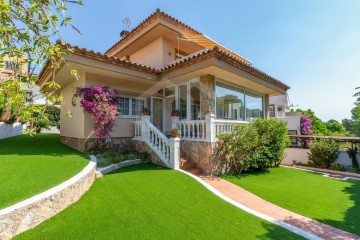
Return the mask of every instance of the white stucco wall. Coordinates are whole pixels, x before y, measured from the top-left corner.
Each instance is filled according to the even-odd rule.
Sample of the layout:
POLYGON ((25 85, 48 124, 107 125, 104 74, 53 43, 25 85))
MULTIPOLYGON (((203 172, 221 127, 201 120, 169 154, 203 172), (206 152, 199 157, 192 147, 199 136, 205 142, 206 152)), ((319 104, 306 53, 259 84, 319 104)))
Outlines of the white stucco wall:
MULTIPOLYGON (((308 157, 309 149, 299 148, 287 148, 286 151, 286 155, 284 159, 282 160, 282 164, 289 165, 293 164, 293 161, 299 162, 305 164, 309 163, 308 162, 308 157)), ((341 151, 339 156, 336 162, 345 166, 348 167, 352 165, 351 160, 346 152, 342 151, 341 151)), ((357 159, 360 165, 360 156, 358 153, 357 155, 357 159)))
POLYGON ((72 106, 72 102, 74 91, 76 87, 85 87, 85 74, 82 74, 79 80, 73 82, 64 88, 61 92, 61 94, 63 97, 62 105, 66 107, 61 107, 60 114, 60 135, 62 136, 75 138, 79 138, 84 139, 84 130, 85 132, 84 125, 85 119, 84 112, 81 106, 79 100, 76 101, 76 107, 72 106), (71 117, 67 116, 67 110, 71 111, 72 115, 71 117))
POLYGON ((141 49, 131 55, 130 56, 130 61, 136 63, 142 64, 156 68, 160 68, 163 67, 163 38, 158 38, 158 39, 141 49))
POLYGON ((23 131, 25 125, 21 124, 22 123, 17 123, 9 124, 2 122, 0 122, 0 139, 2 139, 12 137, 14 136, 21 135, 23 131))

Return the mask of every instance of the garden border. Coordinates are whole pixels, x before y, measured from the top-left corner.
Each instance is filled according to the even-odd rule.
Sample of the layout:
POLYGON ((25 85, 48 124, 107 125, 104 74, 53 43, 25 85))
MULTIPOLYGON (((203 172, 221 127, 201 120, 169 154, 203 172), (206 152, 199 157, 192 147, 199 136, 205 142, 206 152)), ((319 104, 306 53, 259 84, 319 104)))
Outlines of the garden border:
POLYGON ((360 180, 360 174, 347 172, 343 171, 339 171, 326 169, 310 167, 295 165, 287 165, 281 164, 281 166, 289 168, 292 168, 305 171, 314 172, 318 173, 323 174, 324 177, 327 177, 345 181, 349 179, 360 180), (346 176, 343 178, 338 178, 330 176, 332 174, 336 174, 346 176))
POLYGON ((106 174, 118 169, 128 166, 144 163, 141 159, 136 159, 132 160, 127 160, 116 164, 112 164, 108 166, 99 168, 96 169, 96 178, 101 177, 106 174))
POLYGON ((222 193, 206 182, 197 176, 183 170, 179 169, 178 171, 179 171, 191 177, 197 181, 214 194, 223 200, 248 213, 255 216, 267 221, 284 228, 290 231, 307 239, 316 240, 322 240, 322 238, 301 229, 297 227, 291 225, 287 223, 274 218, 267 215, 254 210, 226 196, 222 193))
POLYGON ((66 181, 52 188, 34 196, 6 208, 0 210, 0 239, 6 240, 11 238, 18 234, 34 227, 57 214, 72 204, 79 200, 82 195, 90 188, 93 183, 95 178, 96 162, 96 157, 91 154, 89 163, 82 171, 66 181))

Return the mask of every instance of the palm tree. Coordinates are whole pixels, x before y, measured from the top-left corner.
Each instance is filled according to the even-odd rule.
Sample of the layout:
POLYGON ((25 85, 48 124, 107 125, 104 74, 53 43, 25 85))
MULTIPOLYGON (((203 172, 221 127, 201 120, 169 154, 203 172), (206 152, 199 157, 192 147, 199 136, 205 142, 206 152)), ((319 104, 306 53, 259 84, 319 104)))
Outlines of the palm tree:
MULTIPOLYGON (((360 97, 360 91, 356 92, 353 96, 354 97, 360 97)), ((355 89, 360 89, 360 87, 356 87, 355 89)))

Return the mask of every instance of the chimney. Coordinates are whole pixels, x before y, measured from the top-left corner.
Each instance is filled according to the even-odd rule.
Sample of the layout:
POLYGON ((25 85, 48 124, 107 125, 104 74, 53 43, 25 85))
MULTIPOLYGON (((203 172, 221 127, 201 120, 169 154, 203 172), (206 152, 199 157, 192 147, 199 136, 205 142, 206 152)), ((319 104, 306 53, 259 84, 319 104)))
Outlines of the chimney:
POLYGON ((124 30, 120 32, 120 37, 123 38, 127 36, 130 32, 126 30, 124 30))

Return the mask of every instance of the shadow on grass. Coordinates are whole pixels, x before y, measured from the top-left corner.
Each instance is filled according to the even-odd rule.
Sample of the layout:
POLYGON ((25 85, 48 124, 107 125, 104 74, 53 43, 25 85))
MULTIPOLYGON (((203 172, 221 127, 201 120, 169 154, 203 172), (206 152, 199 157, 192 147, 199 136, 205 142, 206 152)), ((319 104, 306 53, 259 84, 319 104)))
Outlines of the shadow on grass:
POLYGON ((267 222, 260 223, 265 230, 266 228, 267 233, 262 235, 257 235, 256 238, 259 239, 285 239, 289 240, 296 239, 306 239, 294 233, 292 235, 290 231, 288 232, 284 231, 284 235, 283 236, 279 236, 279 228, 281 228, 281 227, 271 223, 267 222))
POLYGON ((38 134, 33 136, 25 135, 26 134, 18 136, 4 139, 0 139, 0 155, 26 155, 31 156, 35 155, 52 156, 81 156, 89 159, 88 155, 84 154, 73 149, 60 142, 60 134, 38 134))
MULTIPOLYGON (((317 219, 317 220, 332 226, 339 228, 348 232, 353 233, 359 236, 360 236, 360 181, 358 180, 348 180, 346 181, 351 183, 351 185, 343 190, 344 194, 348 194, 350 198, 353 202, 353 206, 347 210, 344 214, 344 218, 343 221, 335 221, 331 219, 317 219)), ((333 207, 336 208, 336 206, 333 207)))
POLYGON ((128 166, 118 169, 106 174, 106 175, 110 175, 115 174, 132 172, 141 171, 164 171, 164 170, 168 171, 172 171, 171 169, 158 165, 151 163, 140 163, 142 164, 131 165, 133 166, 128 166))

